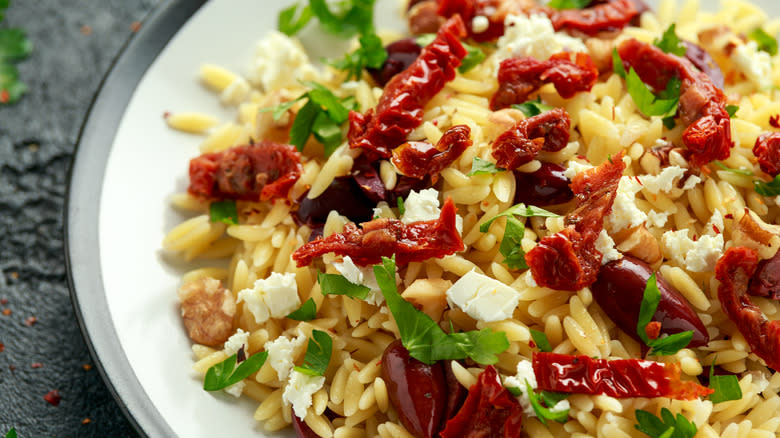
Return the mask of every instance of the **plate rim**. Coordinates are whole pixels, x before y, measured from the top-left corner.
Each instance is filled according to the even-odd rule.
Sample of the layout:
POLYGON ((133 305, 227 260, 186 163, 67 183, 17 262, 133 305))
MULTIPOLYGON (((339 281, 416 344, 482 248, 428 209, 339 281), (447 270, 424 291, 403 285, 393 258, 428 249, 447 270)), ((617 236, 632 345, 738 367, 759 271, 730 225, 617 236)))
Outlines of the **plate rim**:
POLYGON ((89 106, 86 117, 80 128, 67 178, 63 223, 64 247, 68 287, 72 307, 91 357, 109 391, 130 423, 141 436, 177 436, 156 408, 138 379, 122 347, 111 317, 106 297, 100 260, 99 235, 99 218, 101 194, 106 167, 120 123, 137 87, 149 68, 180 29, 208 0, 167 0, 157 5, 145 16, 142 29, 128 39, 112 62, 89 106))

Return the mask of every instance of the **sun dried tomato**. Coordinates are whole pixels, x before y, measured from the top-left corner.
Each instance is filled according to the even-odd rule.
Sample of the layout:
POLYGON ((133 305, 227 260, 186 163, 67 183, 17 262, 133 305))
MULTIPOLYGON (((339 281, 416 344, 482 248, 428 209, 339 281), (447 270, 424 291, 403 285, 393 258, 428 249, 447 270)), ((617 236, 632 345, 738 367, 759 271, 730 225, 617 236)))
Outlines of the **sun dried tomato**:
POLYGON ((427 142, 419 141, 407 142, 393 150, 392 162, 398 170, 406 176, 418 179, 422 179, 427 176, 431 176, 431 182, 435 183, 438 179, 438 173, 457 159, 472 143, 470 137, 470 128, 465 125, 457 125, 447 130, 440 139, 435 146, 427 142))
POLYGON ((774 114, 776 115, 771 115, 769 118, 769 125, 775 128, 780 128, 780 114, 774 114))
POLYGON ((362 229, 358 229, 354 223, 348 223, 343 232, 309 242, 291 254, 298 267, 308 266, 315 257, 331 252, 344 256, 350 256, 356 265, 363 266, 380 263, 383 256, 388 257, 395 255, 397 265, 404 265, 410 262, 422 261, 435 257, 440 258, 464 249, 463 243, 456 227, 456 208, 449 197, 445 202, 438 219, 405 224, 399 220, 382 218, 361 224, 362 229))
POLYGON ((510 58, 502 61, 499 67, 498 77, 499 87, 491 100, 491 109, 496 110, 527 101, 532 93, 546 83, 553 83, 559 94, 564 98, 571 98, 578 92, 591 90, 598 77, 598 70, 589 55, 582 53, 575 54, 575 61, 571 61, 571 53, 563 52, 554 55, 546 61, 540 61, 532 57, 522 58, 510 58))
POLYGON ((762 171, 774 177, 780 174, 780 132, 762 133, 759 137, 758 137, 752 150, 757 159, 762 171))
POLYGON ((189 169, 190 183, 188 190, 192 195, 212 199, 228 199, 262 201, 274 198, 286 198, 290 189, 302 173, 301 156, 294 146, 267 141, 258 143, 233 147, 224 151, 203 154, 191 160, 189 169))
POLYGON ((567 145, 569 138, 570 119, 568 113, 563 108, 556 108, 550 111, 520 121, 513 127, 499 135, 492 146, 492 155, 497 161, 498 166, 506 169, 513 170, 533 160, 541 150, 558 151, 567 145))
POLYGON ((731 139, 730 118, 726 109, 726 96, 712 81, 708 75, 696 69, 690 61, 672 54, 668 54, 653 45, 630 39, 620 44, 618 52, 626 67, 632 67, 643 81, 656 91, 665 89, 669 81, 676 76, 682 81, 680 92, 679 109, 679 117, 684 124, 689 125, 683 133, 682 141, 691 153, 690 160, 694 166, 702 166, 713 160, 722 160, 728 158, 733 144, 731 139))
POLYGON ((520 2, 510 2, 499 0, 439 0, 438 14, 444 17, 451 17, 459 14, 463 20, 468 30, 468 35, 477 42, 482 42, 495 40, 504 34, 504 20, 508 12, 516 13, 520 13, 524 8, 520 6, 520 2), (473 28, 473 18, 477 16, 481 16, 488 19, 488 27, 480 32, 475 32, 473 28))
POLYGON ((718 261, 715 270, 716 277, 720 282, 718 294, 722 310, 737 327, 751 347, 752 352, 764 360, 770 368, 780 369, 780 321, 771 321, 763 313, 750 299, 746 293, 751 278, 754 274, 758 266, 758 255, 754 250, 744 247, 733 247, 728 249, 718 261))
POLYGON ((610 31, 619 30, 626 26, 642 12, 636 2, 631 0, 611 0, 583 9, 568 9, 551 11, 550 18, 556 31, 563 29, 570 29, 577 30, 592 36, 602 31, 610 31))
POLYGON ((640 397, 665 397, 680 400, 692 400, 715 392, 692 381, 680 381, 680 365, 676 363, 666 363, 634 359, 620 359, 614 360, 596 359, 583 355, 578 356, 540 352, 533 352, 533 367, 539 390, 589 394, 593 395, 602 394, 617 398, 640 397))
POLYGON ((610 160, 597 167, 578 174, 572 182, 571 187, 577 201, 577 208, 566 216, 567 227, 559 233, 545 237, 530 251, 526 254, 526 261, 537 284, 559 290, 575 291, 591 284, 596 280, 601 265, 602 255, 596 248, 595 243, 603 227, 603 218, 610 212, 616 196, 617 188, 625 166, 621 153, 610 160))
POLYGON ((440 434, 441 438, 485 438, 489 437, 514 438, 519 438, 521 434, 522 415, 523 411, 518 401, 502 384, 495 367, 489 365, 479 376, 476 384, 471 387, 465 402, 456 416, 447 421, 444 429, 440 434))
POLYGON ((392 149, 405 142, 410 132, 422 123, 423 109, 427 102, 442 90, 446 83, 454 79, 456 72, 467 52, 459 40, 467 32, 460 17, 452 17, 439 31, 434 41, 424 48, 418 58, 407 69, 393 77, 387 84, 375 110, 370 108, 364 115, 352 110, 349 115, 350 127, 348 135, 350 147, 363 149, 373 157, 390 158, 392 149))

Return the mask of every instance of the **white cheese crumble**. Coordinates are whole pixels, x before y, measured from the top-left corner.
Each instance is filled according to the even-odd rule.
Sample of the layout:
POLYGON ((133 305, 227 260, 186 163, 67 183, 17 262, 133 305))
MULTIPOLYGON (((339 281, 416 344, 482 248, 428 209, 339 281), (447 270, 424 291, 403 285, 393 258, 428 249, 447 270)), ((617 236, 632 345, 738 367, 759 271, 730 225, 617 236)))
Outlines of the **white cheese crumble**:
POLYGON ((709 221, 705 226, 703 230, 704 233, 710 235, 718 235, 724 231, 724 218, 722 214, 719 210, 715 210, 712 215, 709 221))
POLYGON ((337 262, 333 263, 334 268, 351 283, 366 286, 371 290, 365 301, 371 304, 379 306, 384 302, 384 298, 378 285, 372 266, 358 267, 349 256, 345 256, 341 263, 337 262))
POLYGON ((517 365, 517 375, 504 378, 504 387, 513 387, 522 391, 522 394, 517 398, 525 414, 529 416, 537 416, 531 404, 527 391, 526 380, 534 390, 538 386, 533 369, 532 362, 525 360, 520 360, 517 365))
POLYGON ((665 255, 691 272, 707 272, 713 270, 717 261, 721 256, 723 252, 724 240, 722 234, 701 236, 695 241, 689 238, 686 230, 680 230, 678 231, 668 231, 663 234, 662 239, 665 255))
POLYGON ((317 72, 310 62, 306 53, 298 41, 289 37, 278 31, 269 31, 267 36, 256 44, 255 55, 248 77, 253 84, 260 87, 267 92, 271 90, 295 86, 297 86, 300 79, 311 80, 316 79, 317 72))
POLYGON ((541 14, 535 14, 528 17, 510 14, 505 17, 505 34, 498 39, 497 59, 500 61, 512 57, 533 57, 542 61, 549 59, 554 54, 566 50, 572 52, 587 52, 587 48, 580 39, 572 37, 562 32, 556 32, 549 18, 541 14))
POLYGON ((246 348, 248 345, 248 341, 249 333, 239 328, 236 333, 230 336, 224 345, 224 352, 229 356, 236 354, 242 347, 246 348))
POLYGON ((325 376, 312 376, 293 370, 290 374, 290 378, 283 392, 282 397, 284 403, 291 405, 296 416, 302 419, 306 416, 307 410, 312 404, 312 395, 324 386, 325 376))
POLYGON ((476 15, 472 20, 471 26, 473 33, 478 34, 485 32, 489 27, 489 22, 488 18, 482 15, 476 15))
POLYGON ((472 270, 455 282, 446 292, 447 297, 450 307, 457 306, 474 319, 485 322, 501 321, 511 318, 513 313, 519 302, 520 294, 517 290, 499 281, 472 270))
POLYGON ((657 212, 652 210, 647 213, 648 217, 647 222, 648 225, 660 228, 664 226, 668 220, 668 219, 671 214, 670 212, 657 212))
MULTIPOLYGON (((640 175, 639 178, 644 188, 654 195, 662 192, 670 192, 677 187, 678 182, 685 176, 687 169, 674 165, 664 167, 658 175, 640 175)), ((686 180, 682 190, 690 190, 702 180, 697 176, 691 174, 686 180)))
MULTIPOLYGON (((439 193, 434 187, 417 192, 412 190, 404 201, 404 207, 405 211, 400 220, 405 224, 420 221, 434 220, 439 218, 441 212, 438 198, 439 193)), ((463 223, 463 218, 456 214, 456 227, 459 233, 462 233, 463 223)))
POLYGON ((283 318, 296 309, 301 305, 294 273, 279 273, 274 272, 266 279, 259 279, 255 281, 253 288, 249 288, 239 291, 237 302, 246 302, 245 306, 255 318, 256 323, 262 323, 271 318, 283 318))
POLYGON ((237 398, 241 396, 246 385, 244 381, 240 381, 223 389, 224 391, 225 392, 237 398))
POLYGON ((766 52, 759 50, 758 45, 755 41, 750 41, 742 45, 738 45, 732 54, 732 58, 737 68, 752 82, 761 90, 771 88, 773 84, 772 79, 772 69, 771 56, 766 52))
POLYGON ((573 180, 576 175, 594 167, 590 164, 586 163, 582 163, 578 161, 574 160, 570 160, 567 164, 564 172, 564 176, 570 180, 573 180))
POLYGON ((623 256, 619 251, 615 249, 615 242, 603 228, 595 243, 596 249, 603 254, 602 262, 602 266, 612 261, 621 259, 623 256))
POLYGON ((293 359, 296 349, 300 348, 307 340, 306 336, 299 333, 297 337, 292 339, 282 336, 272 341, 269 341, 264 344, 264 350, 268 352, 268 361, 270 365, 276 372, 280 381, 286 380, 294 365, 293 359))
POLYGON ((643 188, 632 176, 623 176, 620 180, 618 187, 616 196, 611 213, 606 218, 606 222, 612 231, 619 231, 624 229, 636 227, 644 223, 649 216, 636 206, 635 200, 636 194, 643 188))
POLYGON ((225 105, 240 105, 246 98, 251 89, 248 81, 241 77, 237 77, 220 93, 220 101, 225 105))

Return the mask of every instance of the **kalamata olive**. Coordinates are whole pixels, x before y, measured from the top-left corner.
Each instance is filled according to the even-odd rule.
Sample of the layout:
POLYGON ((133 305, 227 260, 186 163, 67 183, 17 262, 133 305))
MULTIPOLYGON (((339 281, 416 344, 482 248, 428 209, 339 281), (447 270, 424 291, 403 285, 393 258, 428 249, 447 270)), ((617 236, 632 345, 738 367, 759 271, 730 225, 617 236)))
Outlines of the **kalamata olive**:
POLYGON ((446 361, 443 365, 445 373, 446 382, 448 390, 447 395, 447 402, 444 420, 444 423, 451 418, 456 415, 461 408, 468 394, 468 390, 461 385, 455 376, 452 370, 452 361, 446 361))
POLYGON ((515 203, 524 203, 528 205, 543 206, 565 203, 573 199, 573 193, 569 187, 570 181, 564 174, 565 168, 557 164, 551 163, 542 163, 541 168, 535 172, 531 173, 514 172, 516 182, 515 203))
POLYGON ((399 339, 387 346, 382 358, 382 376, 387 386, 389 398, 399 415, 400 420, 406 429, 415 436, 422 438, 433 438, 439 431, 443 421, 447 405, 447 384, 445 374, 441 362, 429 365, 412 358, 399 339))
MULTIPOLYGON (((649 265, 638 259, 625 255, 622 259, 611 262, 602 267, 596 281, 590 287, 594 298, 604 311, 622 330, 635 339, 639 340, 637 333, 638 316, 646 284, 653 272, 649 265)), ((689 347, 705 346, 709 341, 708 332, 699 318, 688 303, 676 289, 664 280, 660 274, 656 274, 657 285, 661 295, 657 309, 651 320, 661 322, 661 334, 673 334, 690 330, 694 332, 689 347)))
POLYGON ((298 418, 298 416, 293 413, 292 415, 293 423, 293 428, 297 438, 319 438, 319 436, 311 430, 309 426, 305 423, 303 419, 298 418))
POLYGON ((751 279, 749 284, 748 293, 751 295, 766 297, 775 300, 780 300, 780 250, 771 259, 763 260, 759 263, 757 270, 751 279))
POLYGON ((385 47, 388 55, 382 67, 378 69, 366 69, 377 84, 383 87, 389 82, 392 77, 409 67, 417 58, 420 54, 422 49, 416 42, 414 38, 405 38, 396 41, 385 47))
POLYGON ((721 89, 724 87, 724 76, 719 66, 709 54, 708 52, 698 45, 688 41, 682 41, 686 48, 685 58, 689 60, 694 66, 707 75, 716 86, 721 89))
POLYGON ((324 224, 331 210, 335 210, 357 223, 364 222, 371 219, 376 203, 366 198, 359 186, 352 177, 340 177, 334 179, 330 186, 319 196, 313 200, 305 196, 299 200, 299 207, 295 214, 300 222, 308 225, 324 224))

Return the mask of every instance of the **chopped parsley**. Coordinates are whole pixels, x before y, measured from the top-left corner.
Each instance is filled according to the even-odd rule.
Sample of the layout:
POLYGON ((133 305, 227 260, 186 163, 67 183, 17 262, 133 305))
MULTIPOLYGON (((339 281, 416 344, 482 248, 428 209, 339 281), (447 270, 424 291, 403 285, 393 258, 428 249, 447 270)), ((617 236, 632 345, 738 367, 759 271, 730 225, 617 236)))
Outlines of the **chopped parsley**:
POLYGON ((345 295, 351 298, 366 299, 371 289, 365 286, 352 283, 341 275, 337 274, 318 273, 318 283, 320 284, 322 295, 345 295))
POLYGON ((656 46, 666 53, 673 54, 679 56, 685 56, 687 49, 675 32, 675 25, 673 22, 664 33, 661 39, 655 39, 653 43, 656 46))
POLYGON ((471 171, 466 175, 469 176, 485 174, 493 174, 501 172, 507 170, 502 168, 497 167, 496 164, 478 157, 474 157, 472 164, 471 171))
POLYGON ((316 329, 312 331, 312 336, 309 340, 304 359, 303 365, 293 368, 300 373, 312 376, 323 376, 328 367, 332 353, 332 338, 325 332, 316 329))
MULTIPOLYGON (((5 436, 5 438, 17 438, 17 433, 15 429, 15 428, 12 427, 7 433, 5 436)), ((0 21, 2 18, 2 9, 0 9, 0 21)), ((2 1, 3 0, 0 0, 0 4, 2 1)))
POLYGON ((752 176, 755 174, 751 171, 746 169, 735 169, 727 167, 725 164, 720 161, 715 160, 717 161, 713 161, 713 163, 722 169, 731 173, 744 176, 752 176))
POLYGON ((330 65, 340 70, 345 70, 347 73, 347 80, 353 78, 357 80, 361 78, 362 74, 364 68, 369 68, 378 69, 382 67, 388 55, 386 50, 382 44, 381 39, 374 33, 363 35, 359 38, 360 47, 351 53, 346 54, 343 58, 328 61, 330 65))
POLYGON ((626 80, 626 86, 628 91, 640 112, 649 117, 654 116, 660 116, 665 118, 672 117, 676 114, 680 96, 681 79, 675 77, 671 78, 667 84, 666 89, 657 94, 653 93, 641 79, 633 68, 627 73, 620 57, 616 49, 613 52, 613 68, 615 73, 626 80))
POLYGON ((556 401, 557 396, 547 396, 547 397, 535 392, 533 388, 526 379, 526 389, 531 405, 539 420, 542 424, 547 425, 547 420, 552 420, 561 423, 565 423, 568 418, 569 410, 554 410, 552 409, 559 400, 556 401))
POLYGON ((638 424, 634 426, 636 429, 652 438, 693 438, 697 431, 696 425, 688 420, 681 414, 673 415, 670 410, 666 408, 662 408, 661 413, 661 418, 657 417, 650 412, 638 409, 635 413, 638 424))
POLYGON ((742 391, 738 379, 735 375, 714 375, 715 358, 714 358, 710 368, 709 379, 709 387, 715 391, 715 392, 709 395, 709 399, 714 404, 734 400, 738 400, 742 398, 742 391))
POLYGON ((405 214, 405 208, 404 201, 402 197, 398 196, 397 199, 397 206, 399 211, 399 215, 402 216, 405 214))
POLYGON ((315 16, 318 20, 321 28, 327 32, 346 38, 359 34, 365 35, 373 32, 373 7, 376 0, 340 0, 336 1, 318 0, 308 0, 308 6, 304 1, 300 1, 292 6, 285 9, 279 14, 278 21, 279 30, 290 36, 298 32, 315 16))
POLYGON ((209 214, 211 223, 221 222, 230 225, 238 225, 238 216, 236 204, 236 201, 232 200, 227 200, 223 201, 214 201, 209 204, 209 214))
POLYGON ((551 0, 548 4, 548 6, 559 10, 568 9, 583 9, 589 6, 592 0, 551 0))
POLYGON ((693 335, 693 331, 686 331, 678 333, 661 338, 649 339, 646 330, 647 325, 651 322, 661 298, 661 293, 657 286, 657 280, 655 274, 652 274, 649 279, 646 285, 641 303, 637 325, 637 334, 647 346, 652 347, 649 354, 661 356, 666 355, 673 355, 690 343, 693 335))
MULTIPOLYGON (((486 57, 485 53, 479 47, 470 45, 464 42, 460 42, 467 52, 466 56, 462 59, 461 64, 458 68, 459 73, 465 73, 480 64, 486 57)), ((436 34, 430 33, 426 33, 415 38, 415 43, 421 47, 425 47, 435 40, 436 34)))
MULTIPOLYGON (((20 81, 18 71, 14 64, 28 57, 32 50, 32 44, 28 39, 24 31, 18 28, 2 28, 0 31, 0 105, 11 104, 16 102, 27 90, 26 85, 20 81)), ((0 0, 0 21, 4 20, 5 10, 9 7, 10 0, 0 0)))
POLYGON ((517 204, 487 221, 480 226, 480 231, 484 233, 487 232, 491 224, 498 218, 504 216, 507 218, 505 230, 499 249, 500 252, 505 258, 503 262, 512 269, 518 269, 520 270, 528 268, 525 258, 525 253, 522 248, 521 242, 524 235, 525 227, 522 221, 516 217, 559 217, 559 215, 534 206, 526 206, 523 204, 517 204))
POLYGON ((293 36, 305 27, 313 16, 312 8, 308 5, 294 4, 293 5, 281 11, 278 18, 278 27, 281 32, 289 36, 293 36))
POLYGON ((241 381, 260 369, 267 359, 268 353, 265 351, 254 354, 240 363, 236 369, 237 358, 237 354, 232 355, 223 361, 214 365, 207 370, 204 381, 204 390, 209 391, 214 391, 226 388, 241 381))
POLYGON ((464 359, 469 358, 478 363, 486 365, 495 363, 499 360, 496 355, 506 350, 510 345, 505 333, 487 329, 455 333, 445 333, 437 323, 426 314, 401 297, 397 290, 395 279, 396 268, 394 259, 383 257, 382 264, 374 266, 374 271, 379 286, 387 304, 398 326, 402 342, 412 357, 427 364, 446 359, 464 359))
POLYGON ((535 100, 527 101, 521 104, 513 104, 511 108, 517 109, 524 113, 525 117, 531 117, 536 116, 554 109, 552 106, 542 103, 540 96, 535 100))
POLYGON ((772 181, 768 182, 764 182, 760 180, 754 180, 754 188, 756 192, 760 195, 768 197, 780 195, 780 175, 777 175, 772 181))
POLYGON ((537 346, 541 352, 551 352, 552 348, 550 343, 545 333, 543 332, 532 329, 530 329, 530 333, 534 342, 537 346))
POLYGON ((317 309, 316 304, 312 298, 309 298, 300 308, 287 315, 287 318, 298 321, 309 321, 315 318, 317 309))
POLYGON ((773 37, 766 32, 761 28, 756 28, 747 35, 752 40, 756 41, 759 49, 773 56, 778 53, 778 44, 777 39, 773 37))
POLYGON ((739 106, 730 104, 725 106, 725 108, 730 118, 735 118, 736 116, 737 111, 739 110, 739 106))

